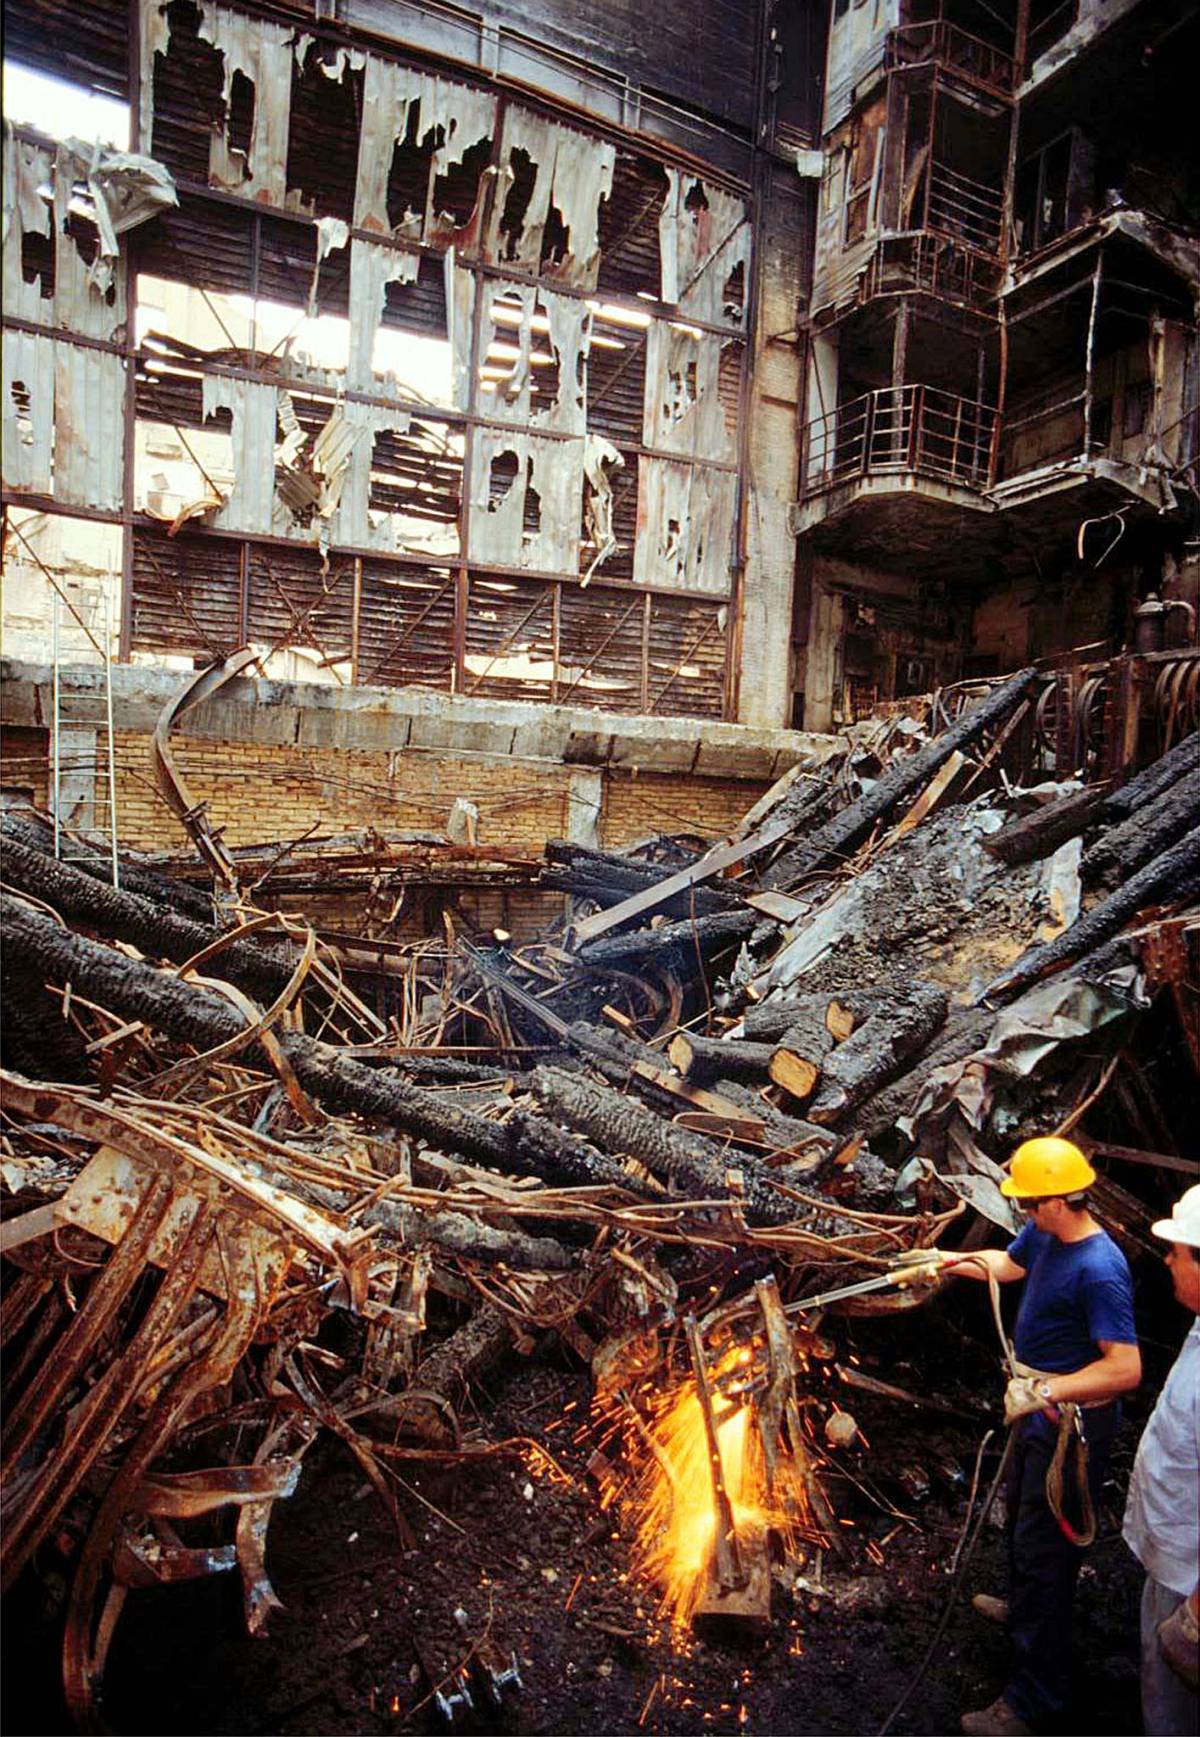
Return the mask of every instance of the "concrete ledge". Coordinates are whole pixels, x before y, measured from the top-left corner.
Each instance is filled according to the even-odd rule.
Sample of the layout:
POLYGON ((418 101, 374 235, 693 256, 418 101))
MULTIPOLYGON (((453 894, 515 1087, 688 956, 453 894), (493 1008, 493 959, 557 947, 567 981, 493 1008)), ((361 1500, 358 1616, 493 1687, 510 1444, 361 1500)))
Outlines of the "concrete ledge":
MULTIPOLYGON (((251 741, 313 749, 465 755, 680 774, 761 782, 772 780, 797 763, 821 764, 833 746, 831 737, 790 730, 765 730, 698 719, 614 715, 587 708, 471 699, 419 691, 342 687, 242 678, 187 715, 176 730, 181 738, 251 741)), ((151 733, 162 710, 187 679, 176 672, 114 664, 113 683, 116 728, 139 734, 151 733)), ((0 720, 11 726, 47 727, 51 713, 51 668, 0 658, 0 720)), ((103 705, 103 672, 99 666, 81 665, 59 671, 65 698, 103 705)))

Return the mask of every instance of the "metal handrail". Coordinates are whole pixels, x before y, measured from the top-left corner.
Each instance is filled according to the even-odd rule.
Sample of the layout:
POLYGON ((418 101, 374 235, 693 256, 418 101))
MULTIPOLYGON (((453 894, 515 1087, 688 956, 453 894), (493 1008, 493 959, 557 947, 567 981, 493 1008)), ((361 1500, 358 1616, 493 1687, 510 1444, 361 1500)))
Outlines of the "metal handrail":
POLYGON ((929 228, 893 232, 882 237, 863 278, 860 299, 864 303, 881 295, 919 288, 941 298, 989 311, 998 284, 999 262, 995 255, 982 252, 960 237, 949 237, 929 228))
POLYGON ((885 62, 889 68, 914 65, 934 61, 963 72, 1001 93, 1010 93, 1016 85, 1016 64, 1013 56, 944 19, 937 19, 899 26, 889 33, 885 62))
POLYGON ((997 255, 1000 251, 1003 205, 1002 197, 985 183, 977 182, 950 169, 944 164, 935 162, 930 165, 925 219, 926 227, 960 241, 986 254, 997 255))
POLYGON ((962 486, 982 490, 988 483, 990 458, 997 413, 995 407, 919 383, 871 391, 809 422, 805 432, 805 492, 814 493, 863 477, 911 473, 927 475, 962 486))

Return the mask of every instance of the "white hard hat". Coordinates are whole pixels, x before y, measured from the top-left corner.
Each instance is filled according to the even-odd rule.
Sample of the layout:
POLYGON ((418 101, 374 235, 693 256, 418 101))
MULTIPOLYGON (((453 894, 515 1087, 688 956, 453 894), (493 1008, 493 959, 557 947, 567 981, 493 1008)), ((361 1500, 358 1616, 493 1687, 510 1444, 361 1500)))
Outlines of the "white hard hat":
POLYGON ((1200 1249, 1200 1184, 1187 1189, 1172 1210, 1172 1217, 1157 1221, 1151 1227, 1153 1234, 1167 1241, 1200 1249))

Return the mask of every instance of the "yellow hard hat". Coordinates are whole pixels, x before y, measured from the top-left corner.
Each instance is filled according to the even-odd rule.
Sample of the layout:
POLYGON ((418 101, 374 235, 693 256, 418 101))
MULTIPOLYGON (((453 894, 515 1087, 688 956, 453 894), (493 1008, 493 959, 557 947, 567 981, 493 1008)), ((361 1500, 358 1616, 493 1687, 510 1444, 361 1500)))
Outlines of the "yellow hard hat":
POLYGON ((1000 1185, 1002 1194, 1010 1198, 1049 1198, 1082 1193, 1096 1181, 1096 1175, 1080 1149, 1070 1141, 1052 1136, 1039 1136, 1023 1142, 1013 1155, 1009 1176, 1000 1185))

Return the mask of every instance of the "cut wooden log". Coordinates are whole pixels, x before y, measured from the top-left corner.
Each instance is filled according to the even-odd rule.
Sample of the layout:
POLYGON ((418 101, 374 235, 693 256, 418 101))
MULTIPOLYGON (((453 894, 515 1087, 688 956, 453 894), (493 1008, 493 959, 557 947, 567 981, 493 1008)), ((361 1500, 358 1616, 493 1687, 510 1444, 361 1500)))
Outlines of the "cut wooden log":
POLYGON ((807 1109, 810 1120, 827 1126, 840 1122, 900 1072, 906 1060, 924 1049, 935 1032, 946 1022, 949 1000, 942 989, 923 984, 893 1011, 872 1016, 844 1043, 831 1052, 823 1068, 820 1088, 807 1109))
POLYGON ((739 1153, 735 1164, 722 1146, 700 1135, 677 1128, 638 1103, 607 1086, 553 1068, 538 1067, 531 1076, 535 1092, 546 1110, 582 1133, 607 1152, 628 1154, 682 1195, 743 1205, 749 1223, 782 1224, 795 1219, 797 1209, 771 1187, 770 1182, 747 1156, 739 1153), (741 1189, 730 1181, 731 1170, 741 1175, 741 1189))
POLYGON ((845 1031, 846 1015, 853 1024, 886 1007, 894 1005, 903 997, 903 991, 848 988, 791 998, 776 998, 746 1007, 741 1015, 745 1040, 777 1043, 790 1033, 811 1030, 816 1042, 821 1029, 835 1039, 839 1030, 845 1031))
POLYGON ((952 726, 912 756, 896 758, 872 789, 775 861, 763 876, 765 886, 786 891, 816 869, 842 861, 867 837, 876 822, 886 818, 903 799, 915 796, 953 753, 962 750, 992 726, 999 724, 1040 678, 1031 667, 1016 674, 963 714, 952 726))
POLYGON ((1125 881, 1123 885, 1052 940, 1031 948, 987 986, 979 1000, 993 1004, 1011 1001, 1031 983, 1100 946, 1146 906, 1157 903, 1181 903, 1200 895, 1200 832, 1188 834, 1125 881))
POLYGON ((1182 776, 1200 769, 1200 731, 1196 731, 1115 791, 1110 792, 1104 799, 1102 817, 1106 824, 1120 823, 1134 816, 1142 807, 1153 801, 1182 776))
POLYGON ((694 955, 697 949, 704 955, 712 954, 734 945, 749 936, 764 919, 760 913, 744 909, 719 912, 705 916, 630 930, 600 938, 581 947, 577 956, 592 969, 609 965, 624 966, 628 961, 652 957, 671 951, 694 955))
POLYGON ((1093 824, 1102 803, 1102 792, 1095 788, 1086 788, 1053 801, 1010 823, 983 839, 983 847, 989 854, 1010 867, 1046 856, 1093 824))
POLYGON ((671 1063, 683 1076, 694 1084, 707 1085, 721 1078, 738 1081, 765 1083, 773 1051, 771 1045, 708 1038, 696 1033, 679 1032, 670 1043, 668 1053, 671 1063))
MULTIPOLYGON (((281 1032, 276 1038, 306 1092, 334 1113, 355 1113, 407 1131, 437 1149, 462 1156, 508 1174, 534 1174, 551 1181, 618 1184, 620 1167, 547 1126, 539 1144, 537 1124, 499 1124, 412 1084, 394 1069, 372 1068, 304 1035, 281 1032)), ((246 1027, 241 1014, 217 993, 181 981, 177 976, 70 932, 49 916, 11 895, 0 894, 7 962, 14 961, 44 983, 71 983, 80 994, 126 1019, 136 1019, 178 1041, 206 1051, 240 1034, 246 1027)), ((251 1048, 245 1057, 269 1066, 267 1060, 251 1048)))
MULTIPOLYGON (((222 937, 223 931, 211 924, 200 923, 138 893, 118 889, 32 846, 6 817, 0 821, 0 872, 6 884, 53 906, 67 921, 134 944, 144 954, 182 963, 222 937)), ((299 949, 286 945, 269 946, 245 939, 230 942, 220 953, 219 973, 248 990, 271 999, 286 985, 300 957, 299 949)))
MULTIPOLYGON (((807 1100, 813 1093, 821 1076, 821 1060, 810 1058, 798 1049, 790 1048, 786 1038, 775 1050, 771 1059, 769 1070, 771 1080, 788 1092, 790 1096, 800 1102, 807 1100)), ((832 1040, 827 1047, 832 1048, 832 1040)))
POLYGON ((1137 871, 1188 832, 1200 825, 1200 769, 1181 777, 1124 822, 1106 830, 1083 856, 1082 872, 1085 883, 1113 888, 1137 871))

